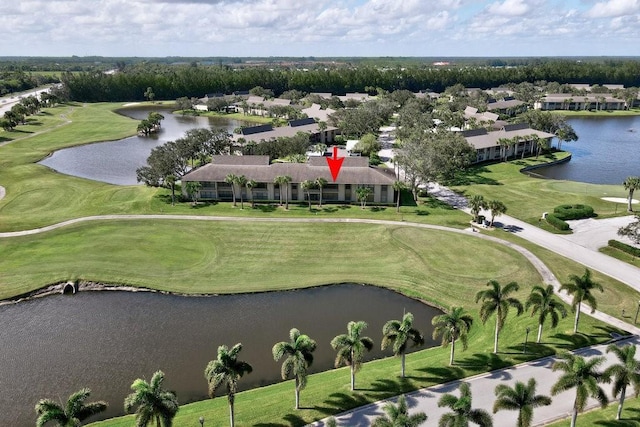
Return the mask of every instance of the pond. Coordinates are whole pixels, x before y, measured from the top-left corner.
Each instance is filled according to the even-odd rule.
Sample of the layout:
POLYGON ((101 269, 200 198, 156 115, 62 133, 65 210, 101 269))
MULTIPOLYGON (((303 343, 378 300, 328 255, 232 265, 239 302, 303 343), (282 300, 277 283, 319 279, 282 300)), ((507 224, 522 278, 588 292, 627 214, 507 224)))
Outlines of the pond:
POLYGON ((560 179, 598 184, 609 184, 620 185, 628 175, 640 175, 640 116, 620 116, 616 117, 568 118, 568 122, 574 129, 579 137, 579 141, 568 143, 563 143, 562 148, 572 153, 572 161, 559 165, 535 170, 535 173, 547 178, 560 179))
MULTIPOLYGON (((220 117, 201 117, 174 115, 170 110, 159 108, 154 109, 138 107, 132 107, 119 110, 121 114, 139 120, 145 119, 150 111, 157 111, 164 115, 161 130, 157 133, 147 137, 139 136, 134 136, 119 140, 91 144, 59 150, 38 163, 62 173, 70 175, 118 185, 130 185, 137 184, 136 169, 144 165, 152 149, 168 141, 177 139, 183 136, 187 130, 198 128, 207 128, 224 129, 231 134, 235 128, 249 123, 220 117)), ((132 122, 133 129, 138 125, 132 122)))
POLYGON ((0 392, 1 425, 32 426, 35 420, 34 406, 41 397, 65 401, 70 394, 84 387, 92 389, 91 400, 106 400, 110 406, 102 418, 123 414, 123 401, 134 379, 139 377, 149 380, 157 369, 166 373, 165 387, 176 391, 181 404, 207 398, 207 384, 203 374, 206 364, 215 357, 218 345, 244 344, 240 358, 252 364, 254 371, 239 382, 241 390, 280 381, 280 364, 273 360, 271 349, 276 342, 288 340, 288 332, 293 326, 317 341, 318 347, 314 354, 313 372, 331 369, 336 354, 328 343, 334 336, 346 332, 347 322, 364 319, 369 325, 364 334, 374 339, 374 350, 366 356, 368 360, 391 355, 391 351, 380 351, 382 324, 391 319, 401 319, 404 311, 414 313, 416 327, 424 333, 427 346, 433 346, 431 319, 442 312, 420 302, 378 287, 350 284, 343 284, 294 291, 203 297, 187 297, 144 292, 83 292, 73 295, 47 297, 0 307, 0 392))

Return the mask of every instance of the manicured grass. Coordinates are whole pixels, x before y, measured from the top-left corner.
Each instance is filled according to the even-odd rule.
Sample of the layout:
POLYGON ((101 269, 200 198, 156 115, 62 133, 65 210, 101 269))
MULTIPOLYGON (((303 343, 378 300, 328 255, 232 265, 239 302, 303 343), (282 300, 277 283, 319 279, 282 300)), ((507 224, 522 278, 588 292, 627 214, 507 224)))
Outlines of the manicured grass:
POLYGON ((640 268, 640 258, 627 253, 619 249, 614 248, 609 246, 606 246, 599 249, 599 251, 605 254, 640 268))
POLYGON ((432 199, 426 199, 423 205, 402 207, 401 214, 396 214, 394 207, 370 208, 363 210, 356 206, 344 206, 328 205, 320 209, 314 206, 312 213, 303 205, 291 204, 290 211, 263 204, 252 210, 247 202, 244 210, 231 207, 230 203, 204 204, 193 207, 188 202, 171 207, 168 189, 141 186, 117 186, 60 174, 35 163, 55 150, 69 146, 122 138, 136 133, 137 121, 114 113, 123 104, 71 104, 48 109, 33 118, 28 126, 19 126, 16 132, 0 132, 0 140, 13 141, 0 148, 0 184, 6 188, 7 195, 0 203, 0 231, 13 231, 34 228, 78 217, 105 214, 159 214, 163 213, 238 216, 300 216, 360 217, 382 219, 396 219, 461 227, 469 221, 466 215, 432 199))
POLYGON ((622 185, 600 185, 561 180, 542 179, 531 177, 519 171, 525 167, 555 160, 565 157, 567 153, 559 152, 543 156, 536 160, 535 158, 511 160, 507 162, 480 166, 473 168, 463 177, 458 180, 452 188, 468 196, 479 194, 484 196, 486 200, 496 199, 502 201, 508 208, 507 214, 515 217, 537 226, 543 212, 552 212, 555 207, 562 204, 584 204, 592 206, 599 218, 604 218, 624 214, 623 210, 614 203, 602 200, 601 197, 626 197, 626 192, 622 185))
MULTIPOLYGON (((610 426, 629 427, 640 426, 640 400, 635 398, 632 393, 628 394, 623 407, 623 410, 620 421, 615 419, 618 406, 618 400, 616 399, 610 402, 608 406, 604 409, 595 409, 578 415, 577 425, 582 426, 610 426)), ((566 427, 570 426, 570 417, 547 425, 551 427, 566 427)), ((610 387, 610 384, 603 387, 610 387)))
POLYGON ((569 117, 602 117, 625 116, 629 116, 640 115, 640 109, 635 108, 628 110, 612 110, 608 111, 602 110, 594 111, 586 110, 588 111, 580 110, 561 110, 551 111, 555 114, 560 114, 569 117))
MULTIPOLYGON (((596 291, 595 295, 599 310, 628 323, 633 323, 633 318, 637 307, 637 303, 640 299, 640 293, 632 288, 599 272, 592 270, 592 278, 603 285, 605 292, 601 293, 596 291), (625 315, 621 315, 624 309, 625 315)), ((515 234, 498 230, 489 234, 504 240, 508 240, 526 248, 539 257, 562 283, 566 282, 569 275, 574 274, 580 276, 585 272, 585 267, 578 263, 546 249, 542 248, 519 237, 515 234)))
POLYGON ((263 124, 269 124, 273 122, 273 118, 255 115, 246 115, 242 113, 221 113, 210 111, 206 112, 201 112, 200 115, 210 117, 218 117, 237 120, 242 121, 258 123, 263 124))

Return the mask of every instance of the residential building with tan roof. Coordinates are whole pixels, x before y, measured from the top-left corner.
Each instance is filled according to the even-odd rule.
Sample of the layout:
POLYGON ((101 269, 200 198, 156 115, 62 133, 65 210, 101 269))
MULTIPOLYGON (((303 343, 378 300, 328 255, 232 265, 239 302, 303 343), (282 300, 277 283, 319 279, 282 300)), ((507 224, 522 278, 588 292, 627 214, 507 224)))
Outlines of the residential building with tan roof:
MULTIPOLYGON (((306 163, 269 163, 269 156, 246 156, 218 155, 212 157, 212 162, 194 170, 182 177, 182 182, 196 181, 202 185, 199 193, 200 199, 229 201, 233 198, 231 184, 226 183, 225 179, 229 174, 244 175, 247 179, 256 181, 257 185, 252 190, 235 188, 238 199, 240 189, 245 200, 266 201, 279 200, 281 188, 274 182, 277 176, 291 176, 291 181, 288 185, 288 197, 290 201, 304 202, 306 194, 299 186, 305 179, 313 181, 322 177, 328 182, 322 191, 323 201, 338 203, 349 203, 357 201, 356 191, 358 187, 368 187, 373 190, 369 200, 374 203, 390 204, 394 202, 393 184, 395 180, 392 170, 387 173, 378 168, 369 166, 368 157, 345 157, 339 175, 334 183, 325 157, 310 157, 306 163)), ((311 200, 317 200, 319 196, 319 189, 315 189, 311 191, 311 200)), ((186 185, 183 185, 183 194, 186 190, 186 185)))

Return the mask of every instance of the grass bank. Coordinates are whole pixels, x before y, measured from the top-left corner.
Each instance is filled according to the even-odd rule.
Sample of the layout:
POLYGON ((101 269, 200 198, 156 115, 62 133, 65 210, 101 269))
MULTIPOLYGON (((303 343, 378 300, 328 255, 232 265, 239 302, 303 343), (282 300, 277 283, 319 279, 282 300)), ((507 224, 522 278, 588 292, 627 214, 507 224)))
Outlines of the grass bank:
MULTIPOLYGON (((640 400, 631 395, 627 395, 623 409, 622 415, 620 420, 616 420, 616 416, 618 405, 618 399, 611 401, 607 407, 603 409, 595 409, 578 415, 577 425, 584 426, 599 426, 636 427, 640 426, 640 400)), ((550 427, 570 427, 570 417, 547 425, 550 427)), ((604 384, 605 390, 612 385, 604 384)))
POLYGON ((483 165, 471 168, 466 174, 453 183, 452 189, 467 196, 479 194, 487 200, 497 199, 503 202, 508 208, 508 214, 534 225, 538 226, 538 220, 544 212, 552 212, 555 207, 562 204, 586 204, 592 206, 600 219, 625 214, 624 209, 615 203, 602 200, 602 197, 626 197, 626 192, 622 185, 601 185, 562 180, 555 180, 535 178, 520 172, 523 168, 559 160, 568 154, 563 152, 556 152, 539 158, 519 159, 487 165, 483 165))
POLYGON ((628 110, 583 110, 556 110, 551 112, 555 114, 560 114, 564 116, 571 117, 602 117, 633 116, 640 115, 640 108, 635 108, 628 110))

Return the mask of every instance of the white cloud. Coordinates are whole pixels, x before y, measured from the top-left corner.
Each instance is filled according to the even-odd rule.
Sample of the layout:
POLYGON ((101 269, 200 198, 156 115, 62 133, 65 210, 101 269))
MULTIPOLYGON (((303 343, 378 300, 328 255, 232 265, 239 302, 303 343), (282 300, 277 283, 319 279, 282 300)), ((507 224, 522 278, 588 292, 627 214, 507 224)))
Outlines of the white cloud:
POLYGON ((619 17, 620 16, 640 13, 640 0, 610 0, 597 3, 587 12, 587 16, 593 18, 619 17))
POLYGON ((487 9, 492 14, 510 16, 519 16, 524 15, 531 10, 530 6, 522 0, 505 0, 503 3, 497 2, 490 4, 487 9))

